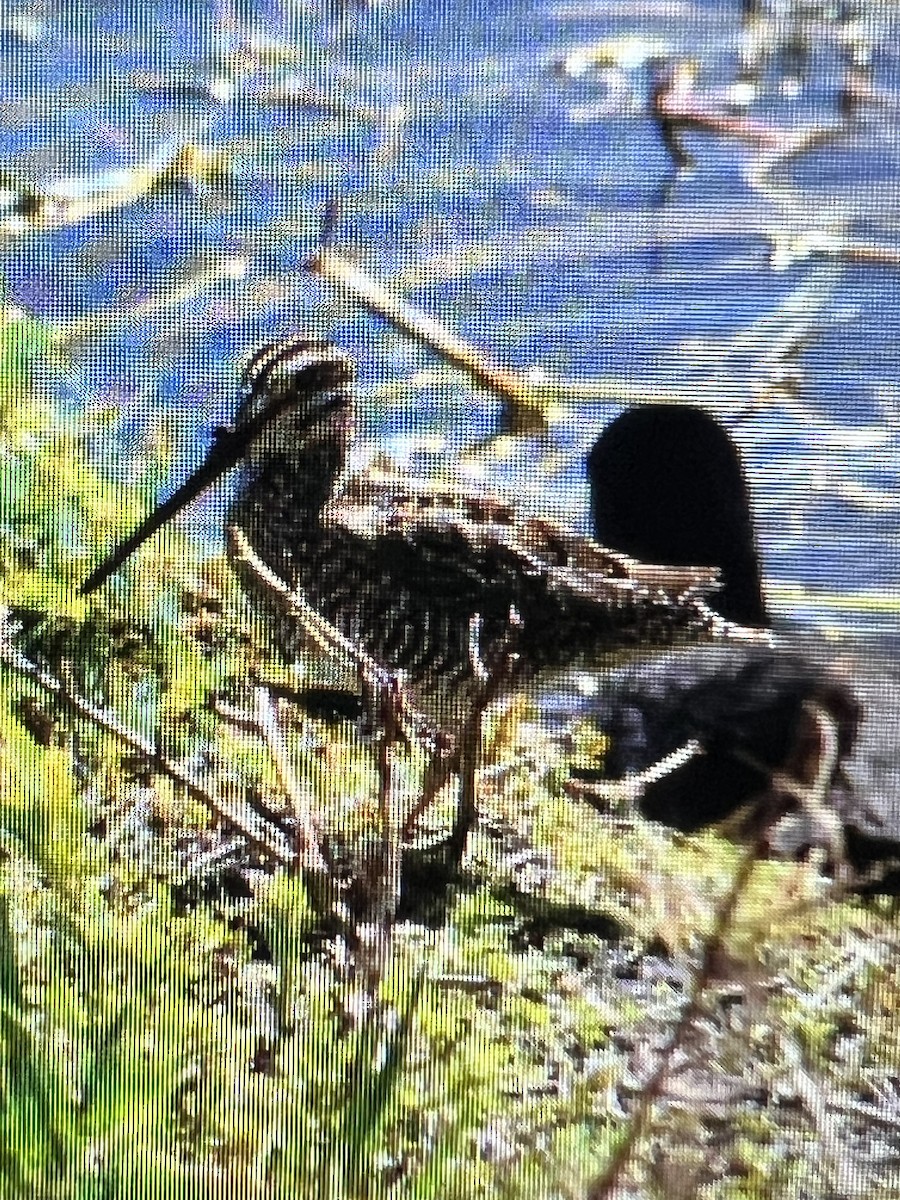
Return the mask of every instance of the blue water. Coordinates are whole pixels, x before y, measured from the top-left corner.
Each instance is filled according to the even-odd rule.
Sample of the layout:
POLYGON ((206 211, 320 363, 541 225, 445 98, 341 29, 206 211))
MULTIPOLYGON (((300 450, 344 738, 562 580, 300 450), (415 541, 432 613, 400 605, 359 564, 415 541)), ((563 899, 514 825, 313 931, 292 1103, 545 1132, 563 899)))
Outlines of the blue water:
MULTIPOLYGON (((442 369, 422 350, 333 294, 301 269, 317 242, 325 204, 341 201, 335 244, 501 362, 584 380, 608 375, 637 385, 675 387, 710 405, 733 429, 751 478, 766 577, 776 599, 801 588, 812 620, 853 622, 859 614, 831 609, 827 595, 891 590, 900 579, 900 393, 898 267, 803 251, 802 245, 862 243, 899 258, 900 143, 895 134, 900 103, 897 29, 885 5, 855 21, 837 6, 779 5, 782 22, 755 37, 738 4, 447 0, 444 4, 71 4, 7 6, 0 48, 0 172, 38 186, 145 159, 174 137, 220 148, 230 157, 230 183, 153 196, 78 226, 0 244, 0 270, 12 300, 57 321, 99 313, 98 335, 80 340, 53 386, 86 412, 109 407, 118 414, 118 471, 141 454, 142 438, 162 419, 174 424, 173 479, 201 456, 211 428, 234 410, 239 362, 259 340, 299 329, 331 335, 357 354, 362 382, 362 433, 416 467, 444 465, 497 427, 500 405, 442 369), (853 53, 870 62, 867 85, 879 97, 840 138, 796 157, 761 181, 754 147, 698 133, 685 136, 697 167, 660 198, 671 164, 647 109, 648 68, 638 42, 652 42, 671 59, 697 59, 702 87, 722 90, 751 73, 757 82, 749 113, 783 127, 834 123, 842 76, 853 53), (190 297, 104 330, 102 313, 158 297, 231 257, 242 259, 244 275, 211 281, 190 297), (268 91, 291 80, 342 102, 348 114, 270 103, 268 91), (232 81, 231 99, 146 88, 153 74, 170 82, 232 81), (608 64, 578 72, 559 68, 578 47, 608 42, 608 64), (807 50, 791 56, 791 28, 807 50), (768 386, 788 375, 791 392, 768 386), (260 38, 280 48, 260 53, 260 38), (422 445, 428 431, 445 441, 422 445)), ((532 504, 584 528, 587 508, 581 460, 600 429, 619 409, 612 402, 580 401, 560 410, 547 444, 529 444, 480 468, 532 504)))

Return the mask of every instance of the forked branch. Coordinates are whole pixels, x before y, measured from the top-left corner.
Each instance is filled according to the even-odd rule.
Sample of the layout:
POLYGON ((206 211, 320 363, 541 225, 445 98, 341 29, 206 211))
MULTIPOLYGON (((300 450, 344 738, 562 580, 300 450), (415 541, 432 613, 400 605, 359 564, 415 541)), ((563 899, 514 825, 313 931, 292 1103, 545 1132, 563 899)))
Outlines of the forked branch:
POLYGON ((611 1200, 622 1180, 623 1173, 634 1155, 635 1149, 651 1120, 655 1104, 662 1098, 678 1049, 685 1043, 692 1028, 701 1016, 703 996, 715 978, 717 966, 722 956, 725 937, 733 921, 735 912, 761 854, 764 840, 761 836, 755 843, 746 849, 729 888, 719 903, 712 926, 704 941, 701 958, 694 976, 678 1021, 660 1052, 658 1064, 643 1086, 627 1128, 615 1147, 604 1171, 589 1182, 585 1200, 611 1200))
POLYGON ((157 745, 126 726, 110 711, 82 697, 53 675, 30 661, 13 645, 13 629, 6 613, 0 615, 0 663, 19 676, 31 681, 75 714, 110 734, 146 761, 156 770, 165 775, 216 816, 239 831, 250 844, 283 865, 293 865, 295 853, 282 833, 242 802, 215 796, 179 766, 164 756, 157 745))

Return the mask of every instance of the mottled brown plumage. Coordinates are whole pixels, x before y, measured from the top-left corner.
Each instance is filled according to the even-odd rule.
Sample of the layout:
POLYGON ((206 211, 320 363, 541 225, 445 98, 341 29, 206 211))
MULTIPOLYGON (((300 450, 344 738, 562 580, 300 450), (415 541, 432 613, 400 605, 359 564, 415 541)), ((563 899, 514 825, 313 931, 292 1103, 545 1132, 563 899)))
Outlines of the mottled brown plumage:
MULTIPOLYGON (((340 631, 390 668, 404 670, 409 687, 443 726, 454 724, 454 711, 478 684, 473 651, 489 666, 499 660, 509 643, 512 622, 515 657, 511 676, 521 682, 541 669, 597 660, 605 652, 624 647, 670 643, 679 637, 702 639, 742 632, 713 613, 706 600, 717 586, 717 572, 711 568, 651 566, 606 549, 547 520, 522 515, 511 503, 487 492, 387 474, 344 472, 352 431, 351 365, 348 359, 327 344, 300 343, 265 348, 251 361, 245 376, 246 395, 236 427, 254 419, 260 407, 275 404, 280 410, 248 452, 229 522, 241 527, 261 560, 296 588, 340 631)), ((280 621, 278 637, 287 653, 293 653, 297 643, 280 621)))
MULTIPOLYGON (((265 347, 252 356, 243 375, 244 397, 233 428, 221 430, 202 467, 93 573, 82 590, 96 589, 145 538, 231 466, 241 463, 242 475, 227 521, 243 529, 260 560, 296 589, 336 628, 388 667, 403 670, 415 690, 425 695, 463 692, 478 672, 477 658, 489 665, 507 648, 512 625, 515 643, 515 674, 522 679, 545 667, 568 665, 617 648, 756 634, 724 620, 706 602, 719 583, 713 568, 649 566, 572 533, 551 521, 523 515, 508 501, 484 491, 391 475, 345 473, 352 433, 352 361, 326 342, 289 341, 265 347)), ((299 643, 280 622, 276 638, 290 655, 299 643)))
POLYGON ((93 573, 83 590, 95 589, 161 523, 233 465, 241 463, 241 478, 227 521, 242 531, 258 563, 239 551, 233 560, 249 592, 270 615, 273 640, 288 657, 298 656, 314 616, 322 643, 320 618, 377 666, 403 673, 404 691, 433 733, 449 734, 459 756, 436 755, 420 801, 406 823, 427 805, 454 763, 462 776, 460 808, 450 843, 451 857, 458 862, 474 812, 474 776, 480 712, 500 688, 521 684, 543 669, 584 662, 598 666, 604 655, 623 648, 759 634, 724 620, 707 603, 719 583, 717 570, 706 566, 649 566, 570 532, 552 522, 522 514, 510 502, 484 491, 378 473, 347 474, 348 452, 352 436, 352 363, 344 353, 324 342, 289 341, 265 347, 252 357, 244 373, 244 397, 233 429, 221 430, 202 467, 93 573), (267 569, 303 598, 287 613, 273 602, 273 581, 263 579, 267 569), (306 631, 296 612, 306 612, 306 631))

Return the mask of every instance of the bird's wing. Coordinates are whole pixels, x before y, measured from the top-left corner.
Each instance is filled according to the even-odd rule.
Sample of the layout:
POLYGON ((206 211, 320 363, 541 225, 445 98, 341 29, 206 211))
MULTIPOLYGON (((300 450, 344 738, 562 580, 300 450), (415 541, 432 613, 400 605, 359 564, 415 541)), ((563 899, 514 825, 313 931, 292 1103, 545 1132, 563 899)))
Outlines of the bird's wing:
POLYGON ((612 602, 620 598, 663 594, 675 603, 712 594, 720 584, 718 570, 707 566, 685 567, 645 564, 570 531, 552 520, 522 514, 509 500, 480 489, 462 488, 437 481, 363 474, 349 478, 323 511, 324 525, 344 528, 363 538, 402 537, 412 543, 442 535, 466 541, 477 556, 503 549, 517 564, 524 575, 543 577, 551 589, 569 592, 581 598, 612 602))

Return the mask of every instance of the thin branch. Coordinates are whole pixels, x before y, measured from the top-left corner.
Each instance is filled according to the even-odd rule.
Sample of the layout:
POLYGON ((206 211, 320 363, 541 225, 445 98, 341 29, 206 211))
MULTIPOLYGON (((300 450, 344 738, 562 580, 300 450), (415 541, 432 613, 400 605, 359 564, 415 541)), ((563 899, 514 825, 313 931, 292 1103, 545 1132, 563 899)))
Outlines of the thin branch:
POLYGON ((420 817, 433 806, 440 792, 454 772, 462 773, 461 747, 457 746, 453 752, 448 754, 435 753, 427 766, 420 795, 406 815, 400 831, 401 838, 411 849, 428 850, 439 844, 443 844, 443 839, 434 840, 427 838, 414 841, 414 832, 416 824, 420 817))
POLYGON ((824 838, 828 849, 833 856, 837 882, 841 888, 850 881, 843 824, 840 817, 828 804, 828 795, 840 758, 838 727, 834 716, 821 704, 807 700, 802 707, 815 724, 820 740, 820 751, 815 779, 809 787, 779 773, 773 774, 773 784, 796 797, 811 821, 815 830, 824 838))
POLYGON ((309 799, 308 790, 301 785, 295 775, 288 751, 283 730, 269 692, 263 687, 255 687, 257 725, 274 762, 281 786, 287 796, 301 831, 302 847, 300 851, 300 861, 305 870, 320 873, 328 873, 329 866, 323 854, 321 838, 317 829, 309 799))
POLYGON ((485 664, 481 651, 481 638, 483 626, 483 619, 480 613, 475 613, 470 617, 468 631, 468 653, 469 663, 475 680, 481 687, 485 687, 490 679, 490 674, 485 664))
POLYGON ((820 740, 820 745, 815 778, 811 784, 806 784, 796 777, 784 771, 774 770, 746 751, 734 750, 734 756, 764 776, 768 776, 773 789, 796 801, 809 820, 815 834, 823 840, 825 848, 830 852, 835 870, 836 893, 840 893, 852 880, 852 873, 848 862, 843 822, 840 816, 829 804, 829 791, 839 764, 840 752, 838 726, 833 714, 818 702, 804 701, 803 710, 814 724, 820 740))
POLYGON ((69 349, 83 340, 112 335, 121 329, 135 326, 170 310, 186 306, 223 281, 239 281, 247 276, 250 264, 245 257, 234 255, 197 267, 178 280, 173 281, 146 298, 130 303, 122 303, 96 310, 83 317, 56 323, 53 328, 54 337, 59 344, 69 349))
POLYGON ((329 283, 350 295, 369 311, 382 318, 465 373, 478 384, 507 401, 510 413, 509 431, 513 433, 546 432, 547 422, 544 407, 539 401, 536 387, 522 375, 492 362, 478 349, 453 333, 441 322, 407 303, 357 266, 331 250, 323 249, 309 263, 310 269, 329 283))
POLYGON ((456 991, 472 995, 485 995, 491 998, 498 998, 504 992, 504 983, 499 979, 493 976, 461 973, 445 973, 431 977, 430 984, 445 991, 456 991))
POLYGON ((131 205, 167 179, 179 179, 203 151, 177 138, 168 141, 144 162, 133 168, 105 170, 52 184, 46 190, 23 193, 31 209, 29 213, 17 212, 0 220, 0 236, 9 237, 49 231, 80 223, 91 218, 131 205))
POLYGON ((720 372, 694 382, 690 388, 633 381, 612 375, 585 379, 561 377, 538 368, 531 372, 514 371, 490 360, 483 352, 448 329, 443 323, 413 306, 354 263, 328 248, 321 248, 306 266, 336 289, 358 302, 363 308, 381 318, 506 402, 509 415, 508 432, 515 434, 544 433, 552 420, 550 412, 555 404, 602 400, 630 405, 665 404, 693 405, 712 404, 734 407, 733 385, 723 389, 720 372))
POLYGON ((298 858, 301 866, 305 871, 321 874, 331 872, 332 867, 325 855, 322 841, 308 797, 308 790, 301 785, 294 772, 287 747, 282 727, 268 687, 258 686, 254 689, 255 711, 249 712, 228 703, 218 696, 213 699, 212 708, 215 713, 245 732, 254 734, 263 740, 272 758, 281 787, 299 824, 301 847, 298 858))
POLYGON ((565 782, 564 789, 569 796, 591 802, 596 799, 619 806, 634 806, 641 797, 645 789, 704 753, 703 748, 699 742, 692 739, 676 750, 665 756, 643 771, 627 775, 621 779, 593 781, 570 779, 565 782))
POLYGON ((182 869, 182 875, 184 879, 195 879, 209 872, 217 865, 225 861, 232 855, 239 852, 244 846, 244 838, 236 837, 203 852, 187 858, 182 869))
POLYGON ((3 621, 0 639, 0 662, 16 674, 32 681, 75 713, 110 734, 148 762, 221 820, 235 827, 254 846, 284 865, 293 865, 296 855, 280 832, 256 814, 246 804, 213 796, 197 781, 176 764, 165 758, 154 743, 124 725, 113 713, 89 701, 64 685, 59 679, 30 661, 11 645, 9 621, 3 621))
POLYGON ((736 908, 760 856, 764 841, 761 836, 753 845, 746 849, 730 886, 719 906, 712 926, 704 942, 702 957, 678 1021, 660 1053, 658 1065, 641 1090, 634 1113, 626 1130, 616 1146, 604 1171, 589 1182, 585 1200, 609 1200, 613 1195, 624 1169, 633 1156, 636 1145, 644 1133, 656 1103, 662 1096, 677 1051, 700 1016, 703 995, 715 977, 717 961, 722 951, 725 935, 732 922, 736 908))

